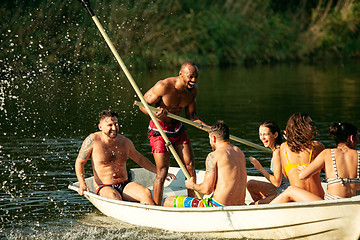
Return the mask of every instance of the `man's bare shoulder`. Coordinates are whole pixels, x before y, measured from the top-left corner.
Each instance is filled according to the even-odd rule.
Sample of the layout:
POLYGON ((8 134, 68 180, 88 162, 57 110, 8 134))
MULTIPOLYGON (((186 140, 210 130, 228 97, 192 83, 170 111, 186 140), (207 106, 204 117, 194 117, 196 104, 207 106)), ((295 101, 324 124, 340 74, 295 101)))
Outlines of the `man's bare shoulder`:
POLYGON ((160 81, 164 81, 162 82, 169 84, 175 84, 176 82, 179 78, 180 77, 169 77, 160 81))
POLYGON ((118 134, 116 138, 116 139, 118 142, 123 144, 127 146, 125 147, 129 147, 133 146, 133 144, 131 140, 123 135, 119 134, 118 134))
POLYGON ((172 77, 168 78, 165 79, 161 80, 160 80, 153 86, 151 90, 153 94, 154 94, 157 96, 163 96, 169 93, 173 88, 174 90, 175 83, 176 81, 176 77, 172 77))
POLYGON ((94 140, 98 140, 101 139, 101 135, 102 135, 101 131, 99 131, 97 132, 92 133, 88 136, 90 137, 94 139, 94 140))
POLYGON ((132 142, 131 141, 131 140, 125 136, 120 134, 118 134, 116 138, 120 141, 132 142))
POLYGON ((161 80, 159 80, 154 86, 154 88, 167 88, 174 87, 175 84, 177 80, 177 77, 171 77, 161 80))
POLYGON ((96 132, 95 132, 89 135, 88 138, 91 138, 95 144, 102 143, 104 142, 103 135, 104 134, 100 131, 96 132))
POLYGON ((232 145, 233 150, 242 157, 246 157, 245 156, 243 152, 239 147, 232 145))
POLYGON ((213 152, 212 153, 215 159, 221 159, 225 157, 231 159, 229 158, 234 158, 239 159, 237 158, 245 159, 245 156, 242 150, 238 147, 233 145, 230 145, 226 148, 218 149, 213 152))
POLYGON ((88 135, 83 142, 78 155, 78 159, 81 159, 86 160, 90 155, 94 146, 95 141, 96 137, 96 134, 92 133, 93 134, 88 135))

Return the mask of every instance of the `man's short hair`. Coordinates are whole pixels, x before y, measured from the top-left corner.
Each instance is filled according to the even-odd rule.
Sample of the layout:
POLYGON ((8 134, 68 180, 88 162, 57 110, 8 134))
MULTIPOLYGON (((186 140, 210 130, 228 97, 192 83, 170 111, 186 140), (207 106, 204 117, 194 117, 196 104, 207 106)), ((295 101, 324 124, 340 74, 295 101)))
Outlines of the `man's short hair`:
POLYGON ((198 72, 198 68, 194 62, 189 60, 187 60, 183 62, 181 66, 180 71, 182 71, 185 67, 190 66, 194 67, 198 72))
POLYGON ((224 121, 219 120, 213 125, 211 127, 209 131, 209 133, 210 133, 216 136, 216 138, 220 139, 221 140, 229 140, 229 129, 227 125, 226 125, 224 121))
POLYGON ((114 117, 118 118, 118 113, 112 110, 104 110, 100 112, 99 117, 99 122, 107 117, 114 117))

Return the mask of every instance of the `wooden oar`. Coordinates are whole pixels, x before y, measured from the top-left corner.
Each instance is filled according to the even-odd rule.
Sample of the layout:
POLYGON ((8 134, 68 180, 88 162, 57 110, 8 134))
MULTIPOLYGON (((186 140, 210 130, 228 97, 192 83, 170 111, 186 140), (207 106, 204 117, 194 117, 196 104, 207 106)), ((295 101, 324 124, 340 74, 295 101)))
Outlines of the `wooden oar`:
MULTIPOLYGON (((168 113, 167 116, 174 119, 193 126, 203 130, 205 131, 209 131, 210 128, 201 124, 182 117, 171 113, 168 113)), ((272 153, 271 149, 269 149, 251 142, 232 135, 229 135, 230 139, 243 144, 250 146, 269 153, 272 153)), ((144 106, 141 102, 135 101, 134 104, 140 107, 144 107, 144 106)), ((149 105, 149 107, 152 111, 157 112, 160 110, 149 105)))
MULTIPOLYGON (((143 104, 143 106, 147 111, 154 122, 170 151, 173 155, 176 161, 186 177, 188 179, 191 177, 177 153, 175 149, 161 127, 152 111, 150 109, 141 92, 121 58, 101 24, 93 11, 89 0, 79 0, 89 13, 108 45, 118 62, 131 84, 135 91, 138 96, 143 104)), ((199 193, 195 191, 198 198, 202 198, 199 193)))

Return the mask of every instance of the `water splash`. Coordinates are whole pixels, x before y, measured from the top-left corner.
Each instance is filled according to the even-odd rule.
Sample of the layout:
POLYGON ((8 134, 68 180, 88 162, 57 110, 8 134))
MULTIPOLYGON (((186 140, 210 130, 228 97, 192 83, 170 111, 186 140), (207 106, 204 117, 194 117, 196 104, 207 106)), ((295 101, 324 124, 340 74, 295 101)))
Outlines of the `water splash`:
POLYGON ((64 239, 68 240, 83 239, 105 239, 103 240, 112 239, 126 239, 130 240, 137 239, 151 240, 162 239, 181 239, 188 240, 192 239, 196 240, 205 239, 210 239, 206 236, 181 233, 177 233, 154 229, 134 226, 102 215, 98 212, 94 213, 86 214, 84 218, 81 218, 76 221, 60 221, 55 225, 51 225, 44 227, 39 223, 32 227, 28 228, 21 232, 15 230, 8 233, 7 238, 12 240, 23 239, 64 239))

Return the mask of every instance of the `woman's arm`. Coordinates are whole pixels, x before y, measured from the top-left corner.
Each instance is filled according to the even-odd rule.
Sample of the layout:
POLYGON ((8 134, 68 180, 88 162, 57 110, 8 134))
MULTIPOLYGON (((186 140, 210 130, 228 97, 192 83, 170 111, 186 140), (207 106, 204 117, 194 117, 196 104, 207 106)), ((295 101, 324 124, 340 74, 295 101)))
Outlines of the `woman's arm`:
POLYGON ((274 175, 270 175, 270 180, 269 180, 275 187, 279 187, 281 184, 283 175, 282 174, 282 168, 280 154, 280 149, 276 149, 273 153, 273 160, 272 158, 273 164, 273 171, 274 175))
POLYGON ((272 175, 265 170, 258 160, 252 157, 249 157, 250 162, 253 164, 256 169, 262 173, 264 177, 272 183, 275 187, 279 187, 281 183, 282 179, 281 169, 280 152, 278 149, 273 152, 273 159, 274 175, 272 175))
POLYGON ((322 151, 308 167, 303 166, 299 166, 298 168, 299 172, 299 178, 300 180, 304 180, 312 176, 318 172, 325 167, 325 160, 328 153, 329 149, 322 151))

